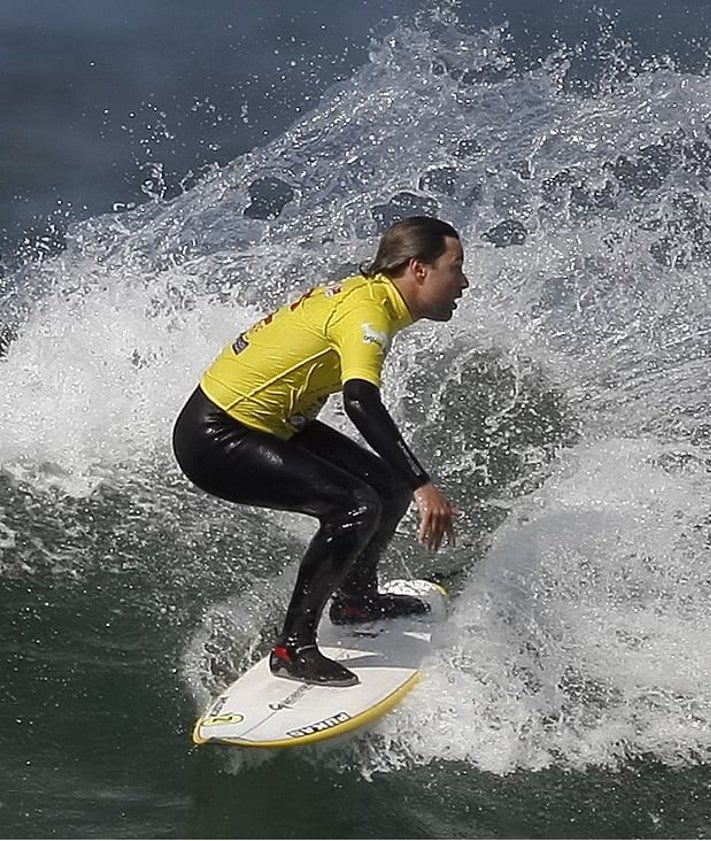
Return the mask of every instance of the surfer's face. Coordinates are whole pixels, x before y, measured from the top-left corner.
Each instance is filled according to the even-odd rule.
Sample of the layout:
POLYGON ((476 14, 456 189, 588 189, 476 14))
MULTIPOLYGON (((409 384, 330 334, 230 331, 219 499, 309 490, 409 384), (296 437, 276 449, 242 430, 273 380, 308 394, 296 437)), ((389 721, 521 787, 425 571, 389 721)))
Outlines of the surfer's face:
POLYGON ((457 305, 456 302, 469 285, 468 281, 463 272, 463 249, 460 241, 452 237, 445 237, 446 250, 434 263, 420 265, 420 286, 418 302, 422 317, 438 321, 446 321, 450 320, 457 305))

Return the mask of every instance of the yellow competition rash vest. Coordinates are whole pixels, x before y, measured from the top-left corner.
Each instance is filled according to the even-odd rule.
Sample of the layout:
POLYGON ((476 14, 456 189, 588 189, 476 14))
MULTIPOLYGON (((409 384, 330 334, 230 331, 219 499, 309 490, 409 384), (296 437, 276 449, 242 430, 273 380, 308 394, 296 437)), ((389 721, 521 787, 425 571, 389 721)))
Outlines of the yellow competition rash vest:
POLYGON ((268 315, 226 347, 203 376, 200 385, 210 400, 245 425, 287 439, 317 415, 330 394, 340 391, 348 379, 363 379, 380 388, 384 358, 394 335, 413 321, 397 288, 384 274, 373 277, 354 276, 332 285, 312 288, 297 300, 268 315))

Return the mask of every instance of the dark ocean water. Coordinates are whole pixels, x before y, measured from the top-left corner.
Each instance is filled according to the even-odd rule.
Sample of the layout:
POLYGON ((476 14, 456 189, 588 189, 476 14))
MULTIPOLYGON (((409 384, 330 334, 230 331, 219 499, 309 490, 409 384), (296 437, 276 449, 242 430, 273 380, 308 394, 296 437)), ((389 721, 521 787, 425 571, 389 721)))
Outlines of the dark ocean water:
MULTIPOLYGON (((699 838, 711 836, 711 654, 711 454, 710 450, 711 84, 708 65, 710 6, 700 2, 463 2, 416 6, 408 1, 211 3, 5 0, 0 7, 0 230, 0 549, 1 623, 0 833, 2 837, 483 838, 699 838), (322 278, 335 278, 368 256, 389 221, 412 212, 438 213, 462 231, 472 288, 450 325, 418 325, 402 336, 388 362, 385 398, 414 447, 462 511, 458 546, 430 557, 414 543, 414 517, 406 517, 385 563, 385 574, 437 575, 454 596, 426 681, 394 712, 369 729, 308 750, 263 755, 191 745, 191 724, 210 698, 270 645, 313 524, 306 519, 231 507, 193 491, 178 473, 169 449, 170 426, 198 376, 226 340, 271 307, 322 278)), ((335 400, 325 419, 347 430, 335 400)))

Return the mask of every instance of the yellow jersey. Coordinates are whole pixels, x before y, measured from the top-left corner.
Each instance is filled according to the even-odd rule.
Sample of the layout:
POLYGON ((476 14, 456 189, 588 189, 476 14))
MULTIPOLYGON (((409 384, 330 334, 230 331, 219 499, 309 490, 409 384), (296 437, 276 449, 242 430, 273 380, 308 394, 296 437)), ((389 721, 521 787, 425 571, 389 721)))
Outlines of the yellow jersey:
POLYGON ((370 278, 355 276, 331 285, 312 288, 297 300, 268 315, 226 347, 201 378, 200 386, 209 399, 237 420, 250 427, 287 439, 317 415, 330 394, 342 390, 343 384, 351 379, 363 379, 380 388, 383 363, 394 335, 413 321, 398 288, 385 275, 370 278))

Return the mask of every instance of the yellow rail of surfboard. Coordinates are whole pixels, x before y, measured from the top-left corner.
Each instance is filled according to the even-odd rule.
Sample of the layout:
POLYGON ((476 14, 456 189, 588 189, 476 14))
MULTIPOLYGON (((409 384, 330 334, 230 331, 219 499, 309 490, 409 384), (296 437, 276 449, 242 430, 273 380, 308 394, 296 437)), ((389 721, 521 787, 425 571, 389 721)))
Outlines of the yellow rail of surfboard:
POLYGON ((199 745, 212 743, 249 748, 272 749, 302 746, 333 738, 364 726, 385 714, 395 706, 420 680, 422 676, 420 672, 416 672, 405 683, 376 705, 346 721, 327 729, 310 734, 291 738, 266 741, 252 741, 239 739, 217 738, 203 738, 199 733, 204 717, 198 720, 193 731, 193 742, 199 745))

